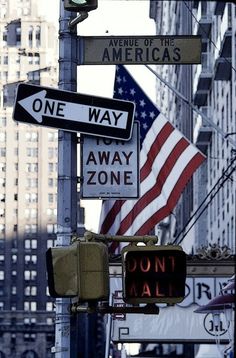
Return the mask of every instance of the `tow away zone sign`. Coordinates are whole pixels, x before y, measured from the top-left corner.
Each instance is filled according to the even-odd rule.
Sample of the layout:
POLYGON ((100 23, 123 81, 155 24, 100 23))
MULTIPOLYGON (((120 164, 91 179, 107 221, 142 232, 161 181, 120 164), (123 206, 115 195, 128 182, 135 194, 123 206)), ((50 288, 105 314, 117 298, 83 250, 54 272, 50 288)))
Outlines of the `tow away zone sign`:
POLYGON ((139 127, 138 122, 134 122, 132 138, 127 142, 107 138, 103 138, 87 136, 83 136, 82 141, 82 156, 81 160, 82 186, 82 198, 120 198, 137 198, 139 195, 139 127))

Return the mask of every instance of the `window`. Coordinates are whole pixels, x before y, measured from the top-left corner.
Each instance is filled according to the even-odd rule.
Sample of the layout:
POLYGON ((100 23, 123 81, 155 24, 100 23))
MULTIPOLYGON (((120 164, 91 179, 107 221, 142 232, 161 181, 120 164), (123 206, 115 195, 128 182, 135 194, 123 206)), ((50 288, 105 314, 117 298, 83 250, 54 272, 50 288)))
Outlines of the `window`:
POLYGON ((37 310, 37 304, 36 302, 26 301, 24 303, 24 310, 35 311, 37 310))
POLYGON ((3 233, 5 233, 5 225, 4 224, 0 224, 0 234, 3 233))
POLYGON ((52 318, 47 318, 46 321, 47 325, 52 325, 54 322, 52 318))
POLYGON ((21 44, 21 27, 17 27, 16 30, 16 46, 20 46, 21 44))
POLYGON ((38 164, 36 163, 26 163, 26 172, 31 173, 37 173, 38 171, 38 164))
POLYGON ((26 180, 27 184, 27 188, 36 188, 38 185, 38 179, 36 178, 27 178, 26 180))
POLYGON ((47 215, 51 217, 52 216, 56 216, 57 214, 57 209, 53 209, 49 208, 47 210, 47 215))
MULTIPOLYGON (((26 333, 24 335, 24 341, 27 342, 34 342, 36 339, 36 334, 30 333, 32 334, 26 333)), ((32 356, 32 355, 30 352, 31 356, 32 356)))
POLYGON ((48 169, 49 173, 53 173, 54 169, 54 164, 52 163, 48 163, 48 169))
POLYGON ((54 185, 54 179, 52 178, 48 178, 48 185, 49 187, 53 187, 54 185))
POLYGON ((38 140, 38 133, 33 131, 31 132, 26 132, 25 135, 26 141, 33 142, 37 142, 38 140))
POLYGON ((35 280, 37 276, 37 272, 34 270, 27 270, 25 271, 24 272, 24 278, 26 281, 31 280, 35 280))
POLYGON ((3 57, 3 63, 4 65, 8 65, 8 57, 9 56, 5 55, 3 57))
POLYGON ((33 27, 31 26, 30 25, 28 35, 29 47, 32 47, 33 43, 33 27))
POLYGON ((25 242, 25 249, 37 249, 37 240, 35 239, 26 239, 25 242))
POLYGON ((28 157, 37 157, 38 155, 38 148, 26 148, 26 153, 28 157))
POLYGON ((5 187, 5 178, 0 178, 0 187, 5 187))
POLYGON ((48 201, 49 203, 53 203, 53 199, 54 195, 51 193, 49 193, 48 196, 48 201))
POLYGON ((0 134, 0 142, 5 142, 6 140, 6 133, 1 131, 0 134))
POLYGON ((38 201, 38 194, 36 193, 26 193, 25 195, 25 199, 26 203, 37 203, 38 201))
POLYGON ((25 263, 26 265, 31 264, 35 264, 33 265, 37 264, 37 256, 35 255, 25 255, 25 263))
POLYGON ((54 148, 50 147, 48 149, 48 158, 51 159, 53 158, 54 154, 54 148))
POLYGON ((6 117, 0 117, 0 127, 5 127, 6 125, 6 117))
POLYGON ((28 218, 34 219, 32 218, 37 218, 37 209, 33 208, 29 208, 25 209, 25 218, 30 219, 28 218))
POLYGON ((51 142, 59 140, 58 139, 58 132, 48 132, 48 141, 51 142))
POLYGON ((0 273, 0 280, 4 280, 4 271, 1 270, 0 273))
POLYGON ((0 161, 0 172, 5 172, 6 170, 6 164, 5 163, 1 163, 0 161))
POLYGON ((0 148, 0 155, 1 157, 5 157, 6 155, 6 148, 0 148))
POLYGON ((37 294, 37 287, 35 286, 26 286, 24 292, 25 296, 36 296, 37 294))
POLYGON ((33 64, 33 55, 34 54, 30 53, 28 55, 28 63, 29 65, 33 64))
POLYGON ((3 42, 3 46, 6 46, 7 44, 7 35, 8 35, 6 30, 4 31, 3 32, 2 36, 3 42))
POLYGON ((53 311, 54 310, 54 306, 53 302, 47 302, 46 305, 46 311, 53 311))
POLYGON ((48 234, 57 233, 57 224, 47 224, 47 232, 48 234))
POLYGON ((3 71, 2 76, 4 81, 5 80, 7 83, 8 79, 8 71, 3 71))
POLYGON ((40 63, 40 54, 39 53, 35 53, 34 56, 34 63, 37 65, 41 64, 40 63))
POLYGON ((47 241, 47 248, 50 248, 55 246, 55 240, 49 239, 47 241))
POLYGON ((5 209, 4 208, 0 208, 0 217, 3 217, 1 218, 5 217, 5 209))
MULTIPOLYGON (((36 324, 37 321, 36 318, 32 317, 28 318, 24 318, 24 324, 32 325, 36 324)), ((32 355, 30 355, 26 357, 31 357, 32 358, 32 355)))
POLYGON ((37 26, 36 29, 35 33, 36 43, 36 47, 40 47, 41 41, 41 31, 40 26, 37 26))

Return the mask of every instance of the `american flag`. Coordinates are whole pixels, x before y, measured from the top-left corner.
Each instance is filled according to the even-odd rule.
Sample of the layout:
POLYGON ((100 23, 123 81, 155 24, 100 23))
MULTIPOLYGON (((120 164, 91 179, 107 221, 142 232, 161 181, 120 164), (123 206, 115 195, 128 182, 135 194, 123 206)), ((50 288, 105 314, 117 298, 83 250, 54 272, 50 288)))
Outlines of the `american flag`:
POLYGON ((100 233, 104 234, 119 235, 148 235, 154 226, 170 214, 176 205, 181 193, 194 172, 205 159, 204 155, 181 134, 160 112, 147 96, 125 68, 117 65, 116 72, 114 90, 114 98, 135 102, 136 106, 135 117, 140 123, 140 197, 135 200, 103 200, 102 209, 100 219, 100 233))

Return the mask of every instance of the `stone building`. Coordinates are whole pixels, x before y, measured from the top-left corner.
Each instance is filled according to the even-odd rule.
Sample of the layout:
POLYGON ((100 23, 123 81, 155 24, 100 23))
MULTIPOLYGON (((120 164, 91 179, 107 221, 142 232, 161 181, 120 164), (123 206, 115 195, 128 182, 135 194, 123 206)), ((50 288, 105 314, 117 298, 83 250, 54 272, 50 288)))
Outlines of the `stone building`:
POLYGON ((26 82, 38 85, 57 87, 58 76, 57 65, 58 61, 57 57, 58 37, 56 28, 39 14, 37 0, 0 0, 0 7, 0 357, 51 357, 50 349, 54 344, 54 304, 47 291, 47 284, 45 264, 45 253, 47 248, 53 245, 56 238, 57 178, 57 131, 51 129, 17 123, 12 118, 13 106, 18 82, 26 82))

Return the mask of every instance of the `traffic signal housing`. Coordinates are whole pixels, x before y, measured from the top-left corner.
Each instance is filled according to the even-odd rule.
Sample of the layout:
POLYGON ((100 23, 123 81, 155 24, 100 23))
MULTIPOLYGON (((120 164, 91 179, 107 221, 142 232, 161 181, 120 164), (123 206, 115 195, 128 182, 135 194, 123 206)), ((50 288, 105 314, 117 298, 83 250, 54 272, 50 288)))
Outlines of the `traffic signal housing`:
POLYGON ((46 259, 48 278, 49 293, 53 298, 62 297, 73 297, 78 296, 79 301, 83 301, 106 300, 109 298, 109 274, 108 249, 105 244, 97 242, 89 242, 77 241, 70 246, 50 248, 46 253, 46 259))
POLYGON ((74 12, 79 12, 83 11, 88 12, 96 9, 98 5, 97 2, 97 0, 64 0, 64 6, 65 10, 71 11, 74 12))
POLYGON ((123 298, 125 302, 133 304, 146 303, 167 303, 172 304, 181 302, 185 296, 186 266, 186 255, 180 246, 171 245, 161 246, 139 246, 127 245, 122 251, 123 298))

